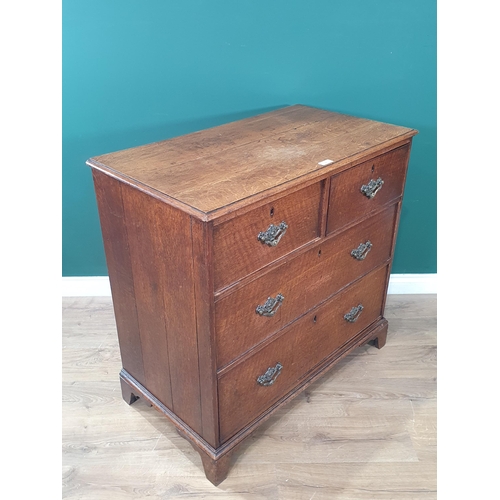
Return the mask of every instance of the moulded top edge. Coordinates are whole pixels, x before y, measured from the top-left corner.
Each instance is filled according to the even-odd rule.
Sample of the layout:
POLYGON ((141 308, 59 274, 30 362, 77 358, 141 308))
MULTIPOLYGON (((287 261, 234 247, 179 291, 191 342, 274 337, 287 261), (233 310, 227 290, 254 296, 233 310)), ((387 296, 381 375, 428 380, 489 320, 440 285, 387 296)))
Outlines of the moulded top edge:
POLYGON ((87 164, 168 202, 202 220, 213 220, 235 205, 249 204, 263 193, 278 190, 307 178, 316 177, 337 170, 360 156, 373 154, 390 144, 402 142, 418 134, 416 130, 303 106, 291 106, 266 114, 160 142, 88 159, 87 164))

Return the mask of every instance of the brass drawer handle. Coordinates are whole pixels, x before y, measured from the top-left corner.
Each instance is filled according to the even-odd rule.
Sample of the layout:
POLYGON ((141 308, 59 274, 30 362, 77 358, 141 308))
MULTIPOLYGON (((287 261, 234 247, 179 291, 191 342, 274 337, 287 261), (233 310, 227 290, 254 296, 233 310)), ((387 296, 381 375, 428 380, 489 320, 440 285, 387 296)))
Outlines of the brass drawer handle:
POLYGON ((372 244, 369 240, 365 242, 367 243, 360 243, 359 246, 351 251, 351 256, 360 261, 365 259, 368 253, 371 249, 373 245, 372 244))
POLYGON ((357 306, 352 308, 348 313, 344 315, 344 319, 350 323, 354 323, 359 317, 364 308, 361 303, 357 306))
POLYGON ((384 182, 380 177, 376 180, 371 179, 367 185, 362 185, 361 190, 362 193, 370 199, 374 198, 377 193, 381 188, 384 183, 384 182))
POLYGON ((256 309, 256 313, 262 316, 272 317, 280 307, 285 297, 280 293, 275 298, 269 297, 263 305, 258 305, 256 309))
POLYGON ((259 376, 257 379, 258 384, 265 386, 269 386, 273 384, 281 372, 282 368, 282 364, 278 362, 275 367, 269 367, 265 373, 265 374, 259 376))
POLYGON ((260 232, 257 237, 259 241, 269 246, 276 246, 279 242, 285 233, 288 227, 288 225, 283 221, 277 226, 271 224, 268 229, 264 232, 260 232))

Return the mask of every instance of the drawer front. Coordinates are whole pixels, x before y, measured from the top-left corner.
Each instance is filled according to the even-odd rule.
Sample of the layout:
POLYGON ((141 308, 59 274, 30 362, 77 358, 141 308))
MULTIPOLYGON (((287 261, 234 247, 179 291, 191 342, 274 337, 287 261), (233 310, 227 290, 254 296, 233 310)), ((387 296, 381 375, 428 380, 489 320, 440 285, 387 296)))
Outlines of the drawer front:
POLYGON ((393 205, 386 210, 369 218, 272 270, 254 281, 218 301, 215 306, 217 365, 221 368, 240 355, 356 279, 388 260, 391 254, 393 233, 397 212, 397 205, 393 205))
POLYGON ((222 443, 250 423, 271 405, 286 394, 321 361, 380 317, 388 268, 384 267, 371 273, 321 306, 307 314, 289 326, 281 336, 221 376, 218 381, 219 397, 220 433, 222 443), (360 314, 351 310, 361 304, 363 308, 360 314), (352 312, 353 323, 343 317, 352 312))
POLYGON ((320 203, 324 182, 319 182, 294 193, 276 200, 220 225, 214 228, 213 244, 214 252, 215 290, 221 289, 257 270, 271 262, 318 237, 320 232, 319 214, 320 210, 320 203))
POLYGON ((354 167, 331 178, 327 227, 327 234, 331 233, 377 209, 402 195, 409 152, 409 145, 405 145, 354 167))

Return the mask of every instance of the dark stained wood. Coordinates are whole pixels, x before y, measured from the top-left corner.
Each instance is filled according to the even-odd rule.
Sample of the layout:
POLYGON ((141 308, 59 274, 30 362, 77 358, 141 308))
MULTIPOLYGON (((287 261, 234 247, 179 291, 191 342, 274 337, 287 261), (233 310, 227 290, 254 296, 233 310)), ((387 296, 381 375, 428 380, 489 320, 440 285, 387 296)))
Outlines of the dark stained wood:
MULTIPOLYGON (((167 175, 184 163, 220 154, 226 150, 256 142, 277 134, 282 134, 297 127, 312 122, 320 122, 330 117, 330 112, 304 106, 289 106, 271 112, 170 139, 99 156, 92 159, 120 172, 135 177, 136 169, 159 174, 161 170, 168 169, 167 175)), ((144 184, 152 185, 151 181, 144 184)))
POLYGON ((315 367, 302 379, 301 379, 296 387, 261 413, 259 417, 241 430, 224 443, 219 448, 221 453, 225 453, 233 449, 237 446, 261 425, 267 420, 281 407, 294 399, 311 384, 321 377, 337 363, 356 348, 370 342, 387 333, 388 321, 383 317, 351 339, 340 348, 335 351, 315 367))
POLYGON ((123 400, 129 405, 131 405, 140 398, 132 392, 132 389, 129 384, 128 384, 122 379, 120 379, 121 388, 123 400))
POLYGON ((320 219, 319 210, 323 183, 317 183, 302 190, 285 197, 273 201, 236 219, 231 220, 214 228, 214 260, 215 290, 222 289, 238 279, 255 271, 320 236, 320 219), (258 240, 259 233, 267 231, 272 223, 276 226, 285 221, 289 228, 276 246, 270 246, 258 240))
POLYGON ((217 486, 226 479, 227 476, 233 461, 233 455, 239 445, 237 445, 224 453, 214 457, 214 453, 210 452, 208 453, 203 449, 194 444, 190 439, 178 429, 176 429, 178 434, 187 440, 199 454, 202 461, 203 466, 206 478, 215 486, 217 486))
MULTIPOLYGON (((377 148, 365 153, 351 156, 348 161, 344 161, 334 164, 334 168, 328 167, 324 167, 320 170, 311 172, 291 181, 281 184, 262 192, 258 193, 247 199, 243 199, 233 204, 222 207, 216 211, 206 213, 193 208, 188 205, 184 205, 183 209, 204 221, 213 221, 214 227, 234 218, 239 217, 251 210, 259 207, 266 203, 270 199, 276 199, 282 196, 290 194, 318 182, 323 182, 329 178, 332 171, 336 174, 349 169, 367 160, 381 155, 394 149, 411 143, 411 137, 401 140, 399 138, 385 142, 377 148)), ((182 204, 177 200, 166 196, 157 191, 153 192, 150 191, 151 196, 157 196, 168 203, 177 204, 182 204)))
POLYGON ((204 452, 198 449, 203 465, 205 474, 208 480, 215 486, 217 486, 226 479, 230 468, 234 450, 232 450, 217 459, 213 459, 204 452))
POLYGON ((207 478, 217 485, 226 478, 234 449, 281 406, 292 399, 349 352, 370 340, 380 349, 386 342, 387 326, 383 313, 410 147, 414 130, 301 106, 294 106, 206 131, 89 160, 94 176, 109 269, 123 365, 120 377, 124 401, 130 405, 139 397, 160 411, 201 454, 207 478), (283 221, 289 226, 278 246, 267 246, 256 239, 258 234, 283 221), (255 308, 280 292, 286 299, 273 317, 257 316, 255 308), (359 188, 377 174, 384 178, 385 185, 373 200, 364 199, 359 188), (274 383, 264 388, 256 379, 279 362, 284 367, 274 383), (355 260, 350 252, 369 239, 373 246, 364 260, 355 260), (343 316, 360 303, 364 308, 355 322, 348 322, 343 316))
MULTIPOLYGON (((392 248, 391 255, 395 255, 394 254, 401 215, 402 197, 398 203, 397 215, 394 230, 392 236, 392 248)), ((403 183, 403 190, 402 195, 403 197, 405 187, 408 170, 409 157, 411 152, 412 143, 410 142, 408 146, 408 155, 406 164, 405 169, 403 183)), ((387 296, 387 290, 388 290, 390 274, 392 267, 393 260, 391 259, 389 266, 389 273, 387 279, 386 289, 386 293, 384 296, 382 306, 382 313, 384 313, 387 296)))
POLYGON ((341 228, 350 222, 402 196, 409 155, 409 146, 403 146, 366 162, 339 175, 332 177, 331 182, 330 203, 327 226, 327 235, 341 228), (382 179, 384 183, 374 197, 370 199, 361 192, 361 187, 378 178, 382 179))
POLYGON ((351 286, 334 298, 300 318, 289 327, 275 340, 223 374, 219 379, 220 431, 221 441, 225 441, 253 420, 267 407, 286 394, 315 366, 350 339, 381 317, 381 304, 385 287, 387 268, 383 267, 373 272, 351 286), (271 368, 275 367, 279 362, 283 367, 280 374, 271 386, 262 386, 257 383, 257 378, 271 368), (348 323, 343 316, 360 303, 364 308, 356 322, 348 323))
POLYGON ((88 161, 90 165, 116 172, 140 185, 146 186, 184 204, 207 214, 220 210, 242 200, 250 203, 252 197, 278 185, 296 181, 311 173, 331 173, 353 159, 370 153, 391 141, 402 141, 415 135, 416 131, 406 128, 340 114, 299 106, 286 116, 291 118, 285 129, 269 132, 269 119, 274 123, 276 111, 263 115, 258 124, 263 127, 255 136, 245 123, 238 122, 218 132, 217 128, 198 134, 193 140, 185 139, 179 140, 179 144, 173 145, 172 140, 159 142, 149 146, 101 156, 88 161), (333 159, 333 165, 323 167, 317 164, 326 159, 333 159), (222 144, 220 137, 227 137, 232 147, 222 144), (195 160, 191 149, 199 150, 195 160), (204 189, 206 185, 212 186, 211 190, 204 189), (204 139, 208 142, 208 147, 204 147, 204 139), (305 121, 302 112, 307 114, 305 121))
POLYGON ((212 460, 216 460, 233 451, 261 425, 266 421, 281 407, 291 401, 332 367, 337 362, 346 356, 356 348, 377 339, 380 335, 384 335, 384 330, 387 334, 387 327, 388 323, 386 319, 380 319, 358 334, 320 363, 305 377, 301 380, 295 388, 264 411, 259 417, 228 440, 215 449, 182 421, 143 386, 124 370, 120 371, 120 381, 130 385, 130 391, 146 401, 169 420, 175 427, 178 433, 192 444, 198 452, 204 451, 212 460))
POLYGON ((322 185, 322 194, 320 202, 319 210, 320 230, 320 234, 323 238, 326 235, 327 217, 328 210, 329 196, 331 177, 327 177, 327 178, 321 181, 322 185))
POLYGON ((398 203, 398 200, 396 200, 383 207, 376 211, 368 213, 344 226, 341 231, 337 231, 321 238, 317 238, 312 242, 294 250, 291 254, 287 254, 281 257, 259 270, 240 279, 224 289, 218 290, 214 293, 215 300, 218 301, 240 289, 245 287, 257 279, 269 272, 273 269, 289 262, 292 258, 296 258, 318 246, 325 240, 335 237, 339 237, 341 233, 348 230, 364 221, 381 213, 391 205, 398 203))
POLYGON ((384 329, 380 332, 378 334, 374 339, 375 345, 378 349, 380 349, 385 346, 387 338, 387 332, 388 328, 386 324, 384 329))
MULTIPOLYGON (((391 240, 391 256, 393 258, 395 249, 398 229, 401 215, 401 211, 402 201, 400 200, 397 204, 396 214, 396 218, 393 232, 390 238, 391 240)), ((390 263, 389 261, 387 280, 385 289, 386 291, 383 298, 382 305, 382 314, 384 314, 386 301, 391 269, 392 267, 393 260, 391 257, 390 263)))
POLYGON ((194 296, 193 263, 190 220, 189 216, 130 187, 123 187, 123 198, 132 262, 132 269, 137 291, 137 303, 147 385, 149 390, 197 432, 201 432, 200 403, 200 388, 198 364, 198 352, 194 296))
POLYGON ((133 277, 131 271, 131 260, 127 236, 127 229, 123 209, 121 190, 122 184, 98 171, 94 170, 93 175, 94 185, 97 201, 112 294, 120 348, 120 352, 123 366, 135 379, 144 384, 145 378, 142 349, 140 337, 133 277))
POLYGON ((212 256, 212 224, 202 222, 192 217, 191 222, 193 264, 195 295, 196 319, 198 350, 199 360, 198 358, 200 381, 200 397, 202 428, 201 434, 208 443, 215 447, 219 444, 218 408, 217 385, 215 376, 216 364, 214 319, 212 256))
POLYGON ((392 239, 387 237, 392 233, 395 221, 397 204, 387 208, 383 213, 375 215, 352 227, 337 237, 321 240, 315 246, 299 256, 289 259, 252 282, 217 301, 215 307, 216 340, 217 346, 217 364, 220 369, 252 347, 268 337, 347 285, 385 262, 390 258, 392 247, 392 239), (279 293, 286 297, 273 317, 260 316, 256 312, 256 307, 264 303, 268 297, 276 297, 279 293), (351 257, 351 251, 369 240, 373 246, 364 259, 359 261, 351 257))
POLYGON ((163 286, 165 277, 161 274, 164 267, 158 247, 160 238, 153 233, 153 229, 158 223, 159 214, 155 213, 155 201, 130 187, 122 186, 123 201, 131 259, 131 267, 136 293, 136 301, 135 306, 138 316, 140 337, 143 353, 145 376, 145 385, 164 405, 173 410, 173 404, 169 361, 169 353, 163 309, 163 286))
POLYGON ((162 414, 173 424, 180 435, 191 443, 199 451, 201 450, 215 461, 220 455, 217 449, 211 445, 199 434, 182 420, 171 410, 167 407, 154 395, 150 391, 131 376, 126 370, 122 369, 119 375, 122 386, 122 394, 127 395, 129 392, 142 399, 162 414), (128 385, 129 389, 123 389, 124 385, 128 385))

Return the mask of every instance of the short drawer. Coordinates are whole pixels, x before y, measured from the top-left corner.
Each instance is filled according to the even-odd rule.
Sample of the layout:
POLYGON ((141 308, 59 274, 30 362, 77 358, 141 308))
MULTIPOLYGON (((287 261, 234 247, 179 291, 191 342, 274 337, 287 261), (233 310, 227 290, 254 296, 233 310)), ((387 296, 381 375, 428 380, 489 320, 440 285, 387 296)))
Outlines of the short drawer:
POLYGON ((391 255, 393 233, 397 211, 397 205, 392 205, 381 213, 375 215, 339 234, 322 242, 304 253, 286 262, 248 284, 216 302, 215 309, 217 364, 221 368, 313 307, 337 292, 342 288, 387 261, 391 255))
POLYGON ((388 268, 384 267, 371 273, 322 305, 302 317, 284 330, 282 335, 248 358, 221 375, 218 381, 220 428, 221 441, 224 442, 255 419, 270 406, 289 392, 318 364, 336 350, 375 321, 381 316, 388 268))
POLYGON ((409 152, 409 145, 405 145, 363 163, 331 178, 327 227, 327 234, 331 233, 377 209, 402 195, 404 184, 409 152))
POLYGON ((221 289, 257 270, 271 262, 318 237, 320 232, 319 214, 320 210, 320 203, 324 181, 314 184, 287 196, 270 202, 254 210, 214 227, 213 245, 214 257, 214 282, 215 290, 221 289))

